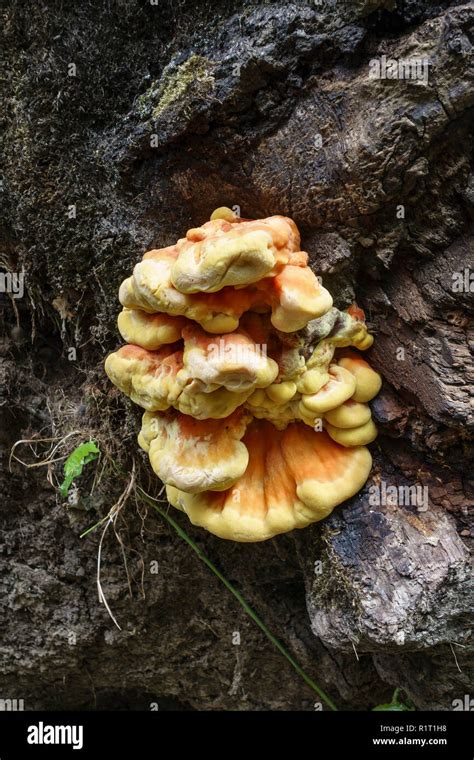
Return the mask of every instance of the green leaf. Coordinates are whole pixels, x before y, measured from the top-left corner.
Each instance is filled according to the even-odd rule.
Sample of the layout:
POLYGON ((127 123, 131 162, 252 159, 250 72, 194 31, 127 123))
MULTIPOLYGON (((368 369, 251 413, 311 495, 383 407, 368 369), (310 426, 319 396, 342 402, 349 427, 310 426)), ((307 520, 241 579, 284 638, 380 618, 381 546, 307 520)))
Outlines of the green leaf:
POLYGON ((95 442, 90 441, 77 446, 67 459, 64 465, 64 480, 60 487, 60 492, 63 497, 66 498, 73 480, 82 474, 83 468, 86 464, 96 459, 99 455, 100 451, 95 442))
POLYGON ((372 711, 414 711, 414 707, 401 701, 398 697, 400 690, 398 687, 394 692, 391 703, 382 704, 372 708, 372 711))

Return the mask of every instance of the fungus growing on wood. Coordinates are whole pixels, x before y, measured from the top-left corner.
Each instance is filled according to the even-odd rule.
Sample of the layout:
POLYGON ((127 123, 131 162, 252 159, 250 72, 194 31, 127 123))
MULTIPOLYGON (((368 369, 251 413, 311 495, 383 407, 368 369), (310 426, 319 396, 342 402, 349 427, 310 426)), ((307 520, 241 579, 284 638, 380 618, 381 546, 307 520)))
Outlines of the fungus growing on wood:
POLYGON ((342 448, 324 433, 316 433, 300 423, 292 423, 281 431, 275 430, 270 422, 258 421, 250 425, 242 441, 249 451, 249 463, 244 473, 229 489, 222 491, 212 490, 196 493, 168 487, 167 493, 171 503, 186 512, 192 522, 223 538, 246 542, 266 540, 276 534, 304 527, 327 516, 335 506, 356 493, 366 481, 371 467, 371 456, 366 447, 342 448))
POLYGON ((355 401, 365 403, 373 399, 379 393, 382 383, 382 379, 378 373, 371 368, 368 362, 353 351, 342 351, 338 361, 338 365, 352 373, 356 381, 356 389, 352 399, 355 401))
POLYGON ((172 412, 165 414, 145 413, 139 438, 140 445, 149 454, 150 462, 155 472, 162 481, 191 493, 196 493, 209 489, 219 491, 230 488, 247 469, 249 456, 247 448, 240 440, 244 434, 251 416, 242 409, 238 409, 224 420, 209 420, 199 421, 188 415, 172 412))
POLYGON ((377 435, 368 403, 380 389, 381 378, 354 349, 365 350, 374 342, 366 327, 364 313, 355 304, 343 312, 333 306, 332 298, 308 265, 308 255, 300 249, 300 235, 294 221, 280 215, 254 221, 237 217, 229 208, 219 208, 204 225, 192 229, 172 247, 148 251, 120 289, 121 312, 118 318, 119 331, 127 344, 106 358, 105 370, 114 384, 145 410, 138 444, 147 452, 154 472, 167 487, 169 502, 186 513, 192 522, 223 538, 239 541, 260 541, 324 518, 334 507, 355 494, 369 478, 372 457, 366 447, 377 435))
MULTIPOLYGON (((172 281, 172 274, 178 255, 176 246, 148 252, 135 267, 133 275, 123 282, 119 292, 119 298, 123 306, 129 309, 137 309, 149 314, 163 313, 168 315, 185 317, 199 323, 209 333, 231 332, 238 327, 240 318, 245 311, 270 312, 272 324, 283 332, 292 332, 303 328, 309 320, 321 316, 332 304, 332 298, 326 289, 322 287, 306 262, 306 255, 296 263, 288 263, 275 267, 272 275, 238 288, 226 285, 209 292, 182 292, 175 287, 172 281)), ((146 320, 146 316, 142 314, 141 319, 146 320)))
POLYGON ((152 351, 157 349, 164 345, 174 343, 181 339, 181 331, 187 323, 187 319, 180 317, 172 317, 166 314, 148 314, 142 311, 124 308, 118 317, 117 322, 120 334, 126 343, 133 344, 152 351))
POLYGON ((344 429, 358 427, 368 422, 371 417, 370 407, 366 404, 354 401, 352 398, 337 407, 325 413, 325 419, 333 426, 344 429))
POLYGON ((305 409, 319 414, 335 408, 352 397, 356 389, 356 381, 354 375, 349 371, 337 365, 333 364, 328 368, 329 379, 316 393, 309 395, 303 394, 300 403, 305 409))

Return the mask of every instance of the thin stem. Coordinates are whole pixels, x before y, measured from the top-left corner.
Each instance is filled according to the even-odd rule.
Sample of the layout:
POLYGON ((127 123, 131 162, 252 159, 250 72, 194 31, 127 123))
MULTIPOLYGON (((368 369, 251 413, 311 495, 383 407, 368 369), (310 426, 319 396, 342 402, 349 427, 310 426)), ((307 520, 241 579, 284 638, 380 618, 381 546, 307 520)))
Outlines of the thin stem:
POLYGON ((249 616, 286 659, 312 690, 316 692, 326 705, 333 711, 337 711, 337 707, 327 694, 322 690, 302 668, 269 629, 238 591, 224 576, 193 540, 188 535, 174 519, 161 508, 153 497, 149 496, 140 486, 136 486, 136 490, 140 493, 141 498, 157 511, 173 528, 176 532, 192 549, 234 596, 249 616))
POLYGON ((106 514, 103 518, 80 534, 80 538, 84 537, 101 525, 104 522, 108 519, 109 515, 110 514, 106 514))

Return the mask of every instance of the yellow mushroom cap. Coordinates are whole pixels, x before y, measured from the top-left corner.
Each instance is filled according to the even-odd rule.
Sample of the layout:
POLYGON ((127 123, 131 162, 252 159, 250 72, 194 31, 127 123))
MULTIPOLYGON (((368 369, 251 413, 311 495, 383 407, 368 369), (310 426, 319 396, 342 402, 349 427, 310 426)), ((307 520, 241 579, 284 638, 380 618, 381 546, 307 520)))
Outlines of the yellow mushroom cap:
POLYGON ((198 379, 191 377, 183 362, 183 351, 174 346, 165 346, 156 351, 148 351, 138 346, 130 345, 125 346, 108 356, 105 365, 106 372, 113 383, 136 403, 148 411, 164 411, 172 407, 183 413, 200 420, 211 418, 220 419, 228 416, 234 412, 237 407, 245 403, 252 391, 251 387, 239 392, 233 392, 223 387, 206 385, 198 379))
POLYGON ((188 325, 182 332, 185 345, 183 360, 184 366, 191 377, 199 379, 207 386, 218 385, 237 392, 245 391, 270 385, 278 375, 278 364, 267 355, 267 345, 257 345, 244 331, 238 331, 218 336, 208 334, 195 325, 188 325))
POLYGON ((352 351, 343 351, 338 360, 338 365, 352 373, 356 381, 356 389, 352 398, 356 402, 366 403, 376 396, 380 390, 382 383, 382 378, 376 371, 372 369, 366 360, 365 360, 356 353, 352 351))
POLYGON ((298 249, 299 241, 299 234, 293 221, 281 216, 276 216, 260 220, 240 220, 234 224, 218 218, 188 232, 186 238, 179 241, 176 247, 177 255, 171 270, 171 282, 181 293, 216 292, 227 286, 244 286, 258 281, 271 274, 273 269, 288 262, 292 253, 298 249))
POLYGON ((245 403, 252 392, 251 389, 240 392, 231 391, 223 387, 219 387, 212 391, 209 391, 207 386, 198 380, 194 380, 185 386, 173 405, 177 409, 184 414, 189 415, 199 420, 204 420, 209 418, 216 419, 221 419, 226 418, 230 415, 240 406, 245 403))
POLYGON ((316 429, 316 423, 320 424, 320 429, 322 429, 323 419, 321 414, 310 410, 306 407, 301 402, 297 402, 295 415, 296 419, 301 420, 305 424, 309 426, 314 429, 316 429))
POLYGON ((311 395, 317 393, 330 379, 329 373, 325 369, 319 368, 307 370, 298 381, 297 386, 298 392, 305 395, 311 395))
POLYGON ((275 260, 271 250, 271 237, 262 231, 249 232, 244 236, 237 233, 241 230, 237 229, 213 240, 206 239, 182 251, 172 267, 172 283, 182 293, 215 292, 226 286, 237 286, 256 282, 270 272, 275 264, 275 260))
POLYGON ((117 320, 119 331, 122 337, 127 343, 134 344, 151 351, 155 350, 166 344, 176 343, 181 337, 181 331, 188 322, 184 317, 175 317, 165 314, 150 314, 140 310, 124 308, 120 313, 117 320))
POLYGON ((316 433, 300 423, 292 423, 284 431, 278 431, 268 422, 254 421, 249 427, 242 441, 249 451, 249 463, 245 472, 230 489, 221 492, 209 491, 193 494, 181 490, 168 493, 174 504, 185 511, 192 522, 225 539, 244 542, 265 540, 277 534, 306 526, 327 516, 335 506, 356 493, 366 481, 371 467, 371 454, 363 447, 347 449, 337 444, 324 432, 316 433))
POLYGON ((171 271, 176 258, 170 249, 154 251, 135 266, 133 274, 122 283, 119 293, 120 301, 124 307, 149 313, 163 313, 173 316, 181 316, 197 322, 208 332, 215 334, 231 332, 237 328, 242 314, 250 310, 271 311, 271 321, 278 330, 285 333, 302 329, 308 320, 322 314, 333 303, 330 294, 321 286, 309 267, 289 264, 283 266, 277 276, 265 278, 241 288, 226 286, 216 292, 182 293, 171 283, 171 271))
POLYGON ((214 221, 218 219, 223 219, 229 222, 233 222, 238 219, 237 215, 230 208, 222 206, 224 207, 219 207, 213 211, 210 217, 210 221, 214 221))
POLYGON ((345 429, 359 427, 366 424, 371 418, 371 414, 370 407, 366 404, 356 402, 351 398, 337 407, 326 412, 324 416, 328 423, 335 427, 345 429))
POLYGON ((334 364, 329 366, 329 371, 330 380, 316 393, 311 395, 302 395, 301 401, 301 405, 304 409, 320 414, 335 408, 348 399, 353 396, 356 386, 356 382, 352 373, 340 366, 334 364))
POLYGON ((212 420, 200 421, 176 412, 144 414, 139 442, 146 448, 153 470, 164 483, 194 494, 204 490, 221 490, 229 488, 246 470, 249 457, 247 447, 240 441, 252 416, 247 413, 239 410, 223 422, 212 420))
POLYGON ((176 345, 165 346, 156 351, 152 352, 135 345, 126 345, 108 356, 105 363, 105 371, 113 383, 136 403, 149 411, 165 410, 175 403, 184 386, 185 378, 180 379, 178 376, 182 367, 182 350, 176 350, 176 345))
POLYGON ((171 282, 171 269, 176 257, 175 247, 148 252, 142 261, 135 266, 132 276, 123 282, 119 291, 119 299, 123 306, 129 309, 140 309, 149 313, 162 313, 174 316, 186 317, 197 322, 209 332, 230 332, 238 326, 241 314, 250 308, 255 297, 251 293, 238 291, 231 288, 225 289, 216 294, 184 294, 177 290, 171 282))
POLYGON ((353 341, 353 345, 360 350, 364 351, 369 349, 373 345, 374 339, 373 335, 368 333, 360 335, 353 341))
POLYGON ((265 391, 267 395, 275 404, 280 405, 284 404, 291 400, 296 395, 296 384, 292 381, 286 381, 278 383, 274 383, 268 386, 265 391))
POLYGON ((175 245, 161 249, 154 249, 147 252, 141 261, 134 267, 133 274, 123 282, 119 290, 119 300, 123 306, 132 309, 142 309, 148 313, 161 312, 169 313, 173 315, 182 315, 186 304, 186 299, 184 295, 175 292, 170 279, 172 265, 176 257, 175 245))
POLYGON ((345 447, 350 447, 366 445, 372 442, 377 436, 377 429, 371 418, 368 422, 358 427, 342 429, 326 423, 325 428, 327 432, 333 440, 345 447))

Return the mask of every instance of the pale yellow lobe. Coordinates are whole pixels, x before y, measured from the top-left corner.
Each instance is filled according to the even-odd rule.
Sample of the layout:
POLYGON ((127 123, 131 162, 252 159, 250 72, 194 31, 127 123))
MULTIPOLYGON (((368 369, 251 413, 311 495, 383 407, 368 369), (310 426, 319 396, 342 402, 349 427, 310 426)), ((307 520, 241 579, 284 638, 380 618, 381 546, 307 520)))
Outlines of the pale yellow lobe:
POLYGON ((308 395, 303 395, 301 399, 301 406, 312 412, 321 414, 335 408, 345 401, 352 397, 355 391, 356 383, 355 379, 351 372, 337 365, 330 365, 329 372, 330 379, 321 389, 314 394, 308 395))
POLYGON ((217 298, 200 294, 182 294, 171 284, 171 270, 174 259, 168 252, 161 257, 162 252, 157 252, 156 257, 147 258, 135 266, 133 275, 122 283, 119 293, 121 304, 128 309, 141 310, 152 314, 161 313, 177 317, 184 317, 197 322, 208 331, 214 333, 230 332, 238 326, 240 314, 251 304, 251 299, 236 292, 230 294, 226 292, 217 298))
POLYGON ((262 406, 264 403, 266 398, 265 391, 261 389, 257 389, 259 390, 254 391, 248 399, 247 403, 253 407, 262 406))
POLYGON ((188 310, 188 314, 195 314, 194 319, 208 332, 212 334, 229 333, 238 328, 239 324, 239 319, 235 316, 220 314, 213 315, 211 314, 203 315, 201 319, 197 319, 197 311, 188 310))
POLYGON ((226 235, 198 242, 181 252, 172 267, 171 278, 173 284, 181 293, 216 292, 227 286, 241 286, 256 282, 269 273, 275 264, 275 258, 272 252, 270 236, 262 231, 249 232, 245 235, 238 235, 238 230, 232 230, 226 235))
POLYGON ((245 432, 250 416, 239 411, 226 420, 224 424, 211 421, 200 422, 190 417, 172 412, 163 414, 144 414, 140 441, 145 442, 152 467, 157 476, 165 483, 190 493, 197 493, 208 489, 218 491, 228 489, 245 471, 248 464, 248 450, 240 440, 245 432))
POLYGON ((210 221, 214 221, 218 219, 222 219, 230 222, 234 222, 238 218, 236 214, 230 208, 226 207, 219 207, 213 211, 210 217, 210 221))
POLYGON ((286 403, 295 396, 296 390, 296 384, 291 381, 286 381, 281 383, 269 385, 266 389, 266 393, 272 401, 279 405, 286 403))
POLYGON ((249 390, 238 393, 230 391, 223 387, 218 388, 211 392, 205 390, 205 386, 199 381, 194 381, 185 387, 175 402, 174 407, 184 414, 189 415, 199 420, 209 419, 222 419, 227 417, 231 414, 240 406, 246 402, 252 391, 249 390))
POLYGON ((331 425, 326 422, 325 429, 332 439, 343 446, 350 447, 366 445, 374 441, 377 436, 377 429, 373 421, 370 420, 359 427, 343 429, 331 425))
MULTIPOLYGON (((293 221, 279 215, 260 220, 242 220, 235 217, 230 221, 226 221, 221 215, 198 228, 188 231, 186 238, 179 240, 176 247, 176 257, 171 270, 171 282, 181 293, 213 293, 221 290, 225 287, 243 287, 257 282, 267 276, 275 276, 280 268, 294 259, 302 260, 298 254, 299 235, 293 221)), ((227 216, 227 209, 223 214, 227 216)))
POLYGON ((350 399, 334 409, 326 412, 324 416, 328 423, 332 426, 345 429, 359 427, 366 424, 371 418, 371 414, 370 407, 366 404, 357 402, 352 399, 350 399))
POLYGON ((150 314, 140 310, 124 308, 117 320, 119 332, 124 340, 128 343, 138 345, 148 350, 155 350, 166 344, 171 344, 181 339, 181 331, 187 323, 186 319, 182 317, 173 317, 166 314, 150 314))
POLYGON ((311 369, 306 371, 298 381, 297 386, 298 392, 305 395, 312 395, 316 393, 331 379, 327 369, 317 368, 319 369, 311 369))
POLYGON ((166 488, 166 496, 171 506, 175 507, 179 510, 184 512, 184 508, 181 504, 180 495, 181 492, 173 486, 167 485, 166 488))
POLYGON ((182 365, 182 352, 176 350, 172 347, 165 346, 154 352, 150 352, 135 345, 127 345, 107 357, 105 364, 105 371, 114 384, 136 403, 149 411, 159 411, 167 409, 175 404, 184 387, 186 380, 180 373, 182 365))
POLYGON ((338 361, 338 365, 351 372, 356 380, 356 389, 353 396, 353 400, 358 402, 365 403, 374 398, 380 390, 382 383, 382 378, 376 371, 371 368, 367 361, 354 352, 350 351, 346 351, 338 361))
POLYGON ((277 363, 266 354, 266 345, 258 345, 244 330, 213 337, 196 326, 188 326, 182 332, 185 343, 183 359, 185 369, 191 377, 198 379, 211 390, 213 386, 222 386, 231 391, 239 392, 252 391, 256 388, 266 387, 275 380, 279 372, 277 363))
POLYGON ((372 346, 374 341, 374 337, 367 333, 358 338, 356 341, 353 341, 352 345, 358 349, 363 351, 367 350, 372 346))

